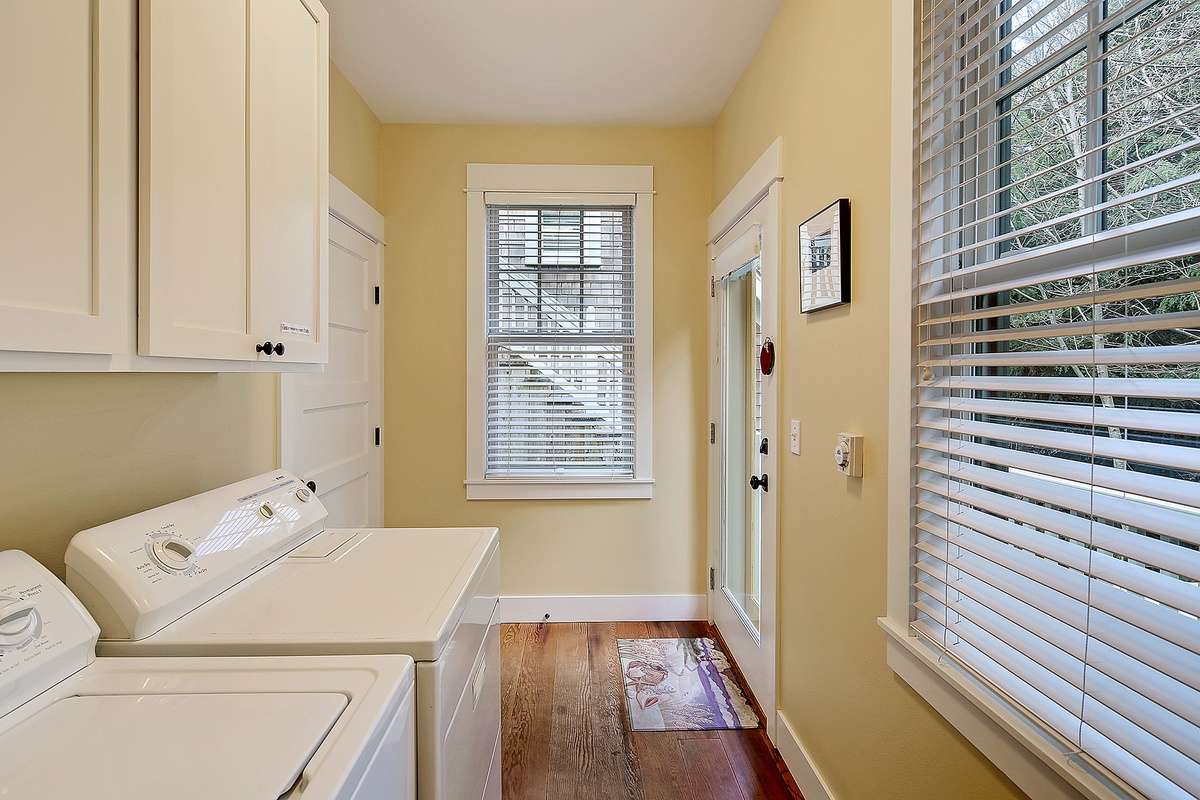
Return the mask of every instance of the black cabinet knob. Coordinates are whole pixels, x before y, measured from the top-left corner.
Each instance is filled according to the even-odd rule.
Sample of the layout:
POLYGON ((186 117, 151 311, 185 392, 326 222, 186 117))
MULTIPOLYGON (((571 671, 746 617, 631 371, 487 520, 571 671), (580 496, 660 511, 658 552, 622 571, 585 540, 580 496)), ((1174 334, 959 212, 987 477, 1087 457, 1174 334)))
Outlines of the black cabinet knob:
POLYGON ((764 473, 761 477, 754 475, 751 476, 749 480, 749 484, 751 488, 756 490, 760 488, 765 492, 769 492, 768 483, 768 475, 764 473))
POLYGON ((260 344, 256 344, 256 352, 260 353, 264 353, 269 356, 273 354, 281 357, 285 351, 285 347, 283 343, 273 343, 269 340, 260 344))
POLYGON ((317 490, 317 485, 314 481, 310 480, 305 484, 310 491, 315 493, 317 490))

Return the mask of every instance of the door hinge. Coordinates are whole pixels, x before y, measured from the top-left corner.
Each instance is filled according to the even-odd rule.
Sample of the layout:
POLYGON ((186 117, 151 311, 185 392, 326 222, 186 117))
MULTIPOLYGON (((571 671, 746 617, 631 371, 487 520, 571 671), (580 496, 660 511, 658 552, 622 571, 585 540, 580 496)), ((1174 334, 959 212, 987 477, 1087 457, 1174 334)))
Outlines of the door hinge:
POLYGON ((374 432, 375 446, 381 446, 381 427, 375 427, 374 432))
POLYGON ((381 288, 378 284, 374 288, 374 303, 379 306, 381 302, 381 288))
POLYGON ((715 298, 715 276, 710 276, 710 297, 715 298))
POLYGON ((710 444, 715 444, 716 428, 715 423, 710 423, 710 444))
POLYGON ((709 586, 710 590, 715 590, 715 568, 710 566, 709 582, 709 586))

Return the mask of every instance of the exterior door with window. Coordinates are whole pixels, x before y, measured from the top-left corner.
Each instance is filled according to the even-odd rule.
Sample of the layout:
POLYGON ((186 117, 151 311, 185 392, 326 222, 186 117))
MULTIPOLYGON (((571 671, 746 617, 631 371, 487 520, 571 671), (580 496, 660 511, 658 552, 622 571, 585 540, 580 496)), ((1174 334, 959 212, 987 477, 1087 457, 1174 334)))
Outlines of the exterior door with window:
POLYGON ((771 223, 779 212, 774 182, 746 213, 722 231, 711 245, 712 261, 710 328, 710 405, 714 418, 710 439, 710 551, 713 557, 710 587, 710 616, 766 717, 767 733, 774 739, 775 689, 776 508, 777 504, 775 375, 764 373, 759 355, 766 340, 774 337, 777 324, 777 227, 771 223))

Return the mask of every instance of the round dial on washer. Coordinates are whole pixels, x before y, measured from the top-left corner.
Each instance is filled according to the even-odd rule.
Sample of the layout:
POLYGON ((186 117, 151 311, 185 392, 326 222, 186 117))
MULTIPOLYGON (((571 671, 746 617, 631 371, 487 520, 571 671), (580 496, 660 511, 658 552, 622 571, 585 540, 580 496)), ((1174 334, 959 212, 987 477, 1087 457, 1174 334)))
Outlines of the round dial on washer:
POLYGON ((300 487, 295 491, 295 495, 300 502, 304 503, 310 500, 312 495, 310 490, 305 487, 300 487))
POLYGON ((34 601, 6 596, 0 596, 0 650, 14 649, 22 647, 41 633, 41 620, 34 601))
POLYGON ((258 510, 258 514, 265 520, 270 520, 274 518, 275 514, 275 508, 269 503, 263 503, 258 510))
POLYGON ((189 572, 195 567, 194 558, 195 552, 190 543, 177 536, 169 536, 152 539, 148 548, 150 556, 155 565, 167 572, 178 574, 189 572))

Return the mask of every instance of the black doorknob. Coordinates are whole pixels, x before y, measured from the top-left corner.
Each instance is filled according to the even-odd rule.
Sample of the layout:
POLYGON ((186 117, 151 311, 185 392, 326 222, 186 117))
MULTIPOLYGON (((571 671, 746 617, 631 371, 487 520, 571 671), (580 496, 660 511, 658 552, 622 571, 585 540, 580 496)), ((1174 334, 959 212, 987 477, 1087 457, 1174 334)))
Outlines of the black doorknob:
POLYGON ((310 480, 305 484, 310 491, 315 493, 317 490, 317 486, 315 481, 310 480))
POLYGON ((761 477, 754 475, 751 476, 749 480, 749 484, 751 488, 756 490, 760 488, 765 492, 769 492, 768 481, 768 475, 764 473, 761 477))

